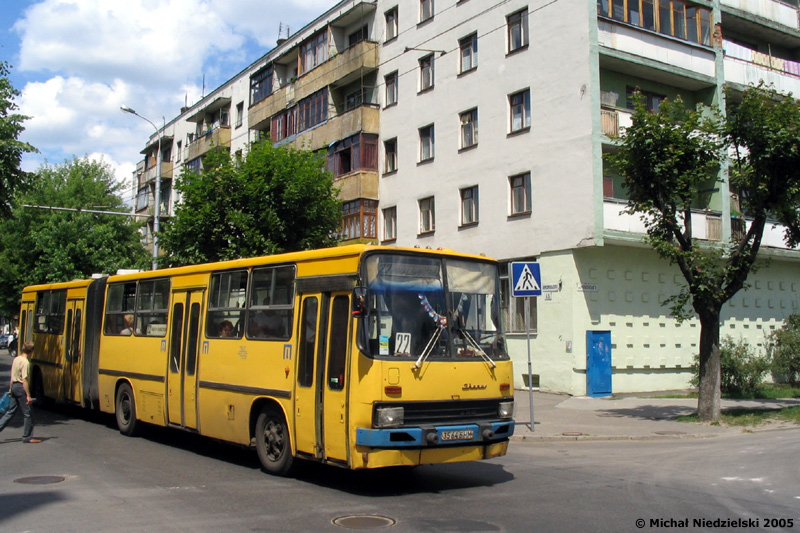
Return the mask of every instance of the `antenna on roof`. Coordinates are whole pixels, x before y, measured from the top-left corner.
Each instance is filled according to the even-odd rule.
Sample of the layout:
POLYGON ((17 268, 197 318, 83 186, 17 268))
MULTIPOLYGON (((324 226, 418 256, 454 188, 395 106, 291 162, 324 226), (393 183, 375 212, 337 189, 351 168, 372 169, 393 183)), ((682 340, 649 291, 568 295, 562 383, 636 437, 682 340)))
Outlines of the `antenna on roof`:
POLYGON ((288 24, 286 28, 287 32, 286 38, 282 36, 283 32, 283 27, 282 23, 283 22, 279 23, 279 28, 277 42, 278 47, 288 40, 289 33, 289 29, 288 24))

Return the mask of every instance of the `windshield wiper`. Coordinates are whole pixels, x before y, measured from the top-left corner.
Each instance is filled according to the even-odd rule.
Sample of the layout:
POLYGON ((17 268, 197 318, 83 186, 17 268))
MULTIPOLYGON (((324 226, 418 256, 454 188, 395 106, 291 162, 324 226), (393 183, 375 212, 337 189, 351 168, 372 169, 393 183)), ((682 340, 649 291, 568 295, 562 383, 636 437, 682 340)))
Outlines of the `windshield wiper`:
POLYGON ((432 351, 438 340, 441 335, 442 328, 436 328, 419 358, 412 367, 412 369, 419 369, 423 363, 427 358, 432 351))
POLYGON ((464 329, 458 328, 461 333, 466 341, 471 345, 478 355, 482 357, 492 368, 496 368, 496 364, 491 358, 480 346, 468 332, 464 329))

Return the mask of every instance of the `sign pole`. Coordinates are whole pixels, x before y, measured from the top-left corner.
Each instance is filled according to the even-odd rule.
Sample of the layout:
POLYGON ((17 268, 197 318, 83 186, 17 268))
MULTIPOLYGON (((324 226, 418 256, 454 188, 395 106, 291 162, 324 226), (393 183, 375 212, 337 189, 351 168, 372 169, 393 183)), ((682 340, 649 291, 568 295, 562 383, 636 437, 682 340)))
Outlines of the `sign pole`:
POLYGON ((529 427, 532 433, 535 431, 534 426, 534 408, 533 395, 532 372, 531 347, 530 338, 530 296, 525 296, 525 321, 527 344, 528 383, 529 393, 530 419, 530 423, 529 427))

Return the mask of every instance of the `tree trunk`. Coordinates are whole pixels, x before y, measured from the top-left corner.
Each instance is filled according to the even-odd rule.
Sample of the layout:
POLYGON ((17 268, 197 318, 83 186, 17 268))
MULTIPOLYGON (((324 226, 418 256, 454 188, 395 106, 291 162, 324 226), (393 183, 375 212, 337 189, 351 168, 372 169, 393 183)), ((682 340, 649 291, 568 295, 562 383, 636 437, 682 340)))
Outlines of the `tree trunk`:
POLYGON ((720 336, 719 309, 705 309, 699 315, 701 326, 699 360, 699 378, 698 417, 701 421, 718 422, 720 418, 720 401, 721 367, 719 341, 720 336))

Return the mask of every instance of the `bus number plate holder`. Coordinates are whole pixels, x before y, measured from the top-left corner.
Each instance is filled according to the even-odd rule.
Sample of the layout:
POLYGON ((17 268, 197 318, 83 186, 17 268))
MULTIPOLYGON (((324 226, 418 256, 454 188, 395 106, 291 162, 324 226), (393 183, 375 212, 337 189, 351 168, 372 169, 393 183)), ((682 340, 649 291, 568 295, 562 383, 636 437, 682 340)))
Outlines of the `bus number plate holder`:
POLYGON ((474 430, 468 430, 446 431, 441 431, 440 436, 440 440, 443 441, 470 440, 474 440, 474 430))

